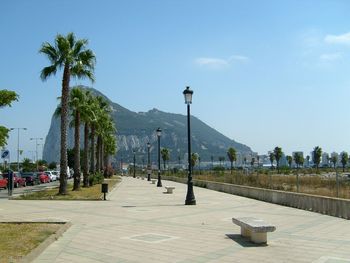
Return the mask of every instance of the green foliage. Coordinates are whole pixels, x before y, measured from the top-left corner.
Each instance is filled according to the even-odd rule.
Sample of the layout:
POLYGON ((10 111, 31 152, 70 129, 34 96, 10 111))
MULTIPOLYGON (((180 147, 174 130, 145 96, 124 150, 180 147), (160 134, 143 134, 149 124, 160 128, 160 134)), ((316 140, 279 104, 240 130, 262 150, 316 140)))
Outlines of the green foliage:
POLYGON ((341 155, 341 161, 343 169, 344 172, 345 168, 345 167, 349 160, 349 157, 347 152, 342 152, 341 155))
POLYGON ((298 168, 303 165, 304 161, 304 157, 303 157, 302 153, 298 152, 295 152, 293 157, 295 162, 297 166, 297 168, 298 168))
POLYGON ((277 166, 278 169, 279 167, 279 162, 283 154, 282 149, 281 147, 276 146, 273 151, 275 160, 276 160, 277 166))
POLYGON ((336 167, 336 165, 338 161, 338 156, 336 155, 332 155, 330 161, 331 159, 331 161, 333 164, 334 170, 336 167))
POLYGON ((275 156, 273 152, 270 152, 269 154, 269 158, 271 165, 271 167, 273 167, 273 163, 275 159, 275 156))
POLYGON ((193 170, 193 166, 194 168, 198 160, 199 156, 197 153, 192 153, 191 156, 191 165, 193 170))
POLYGON ((99 173, 95 173, 97 174, 93 174, 89 175, 88 181, 89 179, 89 185, 92 186, 96 184, 101 184, 103 182, 104 178, 103 174, 99 173))
POLYGON ((318 146, 316 146, 313 151, 312 154, 314 156, 312 156, 314 164, 316 165, 317 171, 321 160, 322 153, 322 149, 318 146))
POLYGON ((289 167, 291 168, 292 163, 293 161, 293 157, 288 155, 286 157, 289 167))
POLYGON ((11 108, 11 103, 14 101, 18 101, 19 96, 15 93, 17 92, 6 90, 0 90, 0 108, 7 106, 10 106, 11 108))
POLYGON ((55 170, 57 166, 57 163, 56 162, 52 162, 48 165, 48 169, 53 170, 55 170))
POLYGON ((230 147, 227 152, 227 155, 231 163, 235 161, 236 161, 236 150, 232 147, 230 147))
POLYGON ((32 163, 32 161, 30 159, 26 158, 25 158, 22 163, 22 171, 24 172, 28 172, 35 171, 36 169, 36 164, 32 163))
POLYGON ((164 166, 164 170, 166 167, 166 161, 170 160, 170 154, 169 149, 165 148, 162 148, 161 151, 160 151, 164 166))
POLYGON ((7 127, 1 126, 0 127, 0 147, 2 147, 6 145, 7 144, 7 140, 9 136, 8 133, 9 133, 9 129, 5 128, 7 127))

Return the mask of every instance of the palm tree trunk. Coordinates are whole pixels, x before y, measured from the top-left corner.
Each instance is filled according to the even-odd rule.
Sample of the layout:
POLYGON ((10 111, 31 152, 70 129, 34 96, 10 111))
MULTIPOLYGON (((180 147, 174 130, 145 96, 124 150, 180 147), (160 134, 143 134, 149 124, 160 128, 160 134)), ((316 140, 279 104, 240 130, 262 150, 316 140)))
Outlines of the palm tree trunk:
POLYGON ((74 138, 75 136, 74 147, 74 180, 73 191, 77 191, 80 190, 80 176, 81 178, 80 169, 80 113, 77 109, 75 115, 75 131, 74 138))
POLYGON ((83 185, 84 187, 88 187, 88 178, 89 174, 88 163, 88 158, 89 146, 88 148, 89 143, 88 139, 89 133, 89 127, 88 123, 85 123, 84 128, 84 150, 83 173, 83 185))
POLYGON ((59 195, 65 195, 67 192, 67 162, 68 164, 67 157, 67 135, 68 113, 68 105, 69 89, 70 73, 70 69, 67 63, 64 68, 62 83, 61 108, 62 108, 61 117, 61 140, 60 163, 60 178, 59 195))
POLYGON ((97 138, 96 153, 96 172, 100 172, 100 161, 101 163, 100 156, 100 135, 98 135, 97 138))
POLYGON ((91 174, 95 174, 96 170, 95 169, 95 126, 93 123, 91 126, 91 157, 90 168, 90 172, 91 174))
POLYGON ((104 145, 102 137, 101 139, 101 147, 100 151, 101 165, 100 170, 103 171, 105 167, 104 162, 104 145))
POLYGON ((231 160, 231 176, 232 174, 233 166, 233 162, 231 160))

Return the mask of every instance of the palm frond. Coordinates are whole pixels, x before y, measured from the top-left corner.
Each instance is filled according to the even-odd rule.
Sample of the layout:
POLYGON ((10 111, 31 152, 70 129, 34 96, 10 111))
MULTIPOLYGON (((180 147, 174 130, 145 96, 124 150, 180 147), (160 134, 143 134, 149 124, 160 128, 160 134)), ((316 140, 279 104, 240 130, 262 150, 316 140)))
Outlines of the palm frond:
POLYGON ((52 64, 54 64, 58 62, 59 56, 56 49, 50 43, 46 42, 44 43, 43 43, 39 51, 39 53, 43 53, 43 54, 47 55, 48 58, 52 64))
POLYGON ((55 75, 57 70, 57 66, 55 63, 54 65, 48 66, 42 69, 41 74, 40 76, 43 81, 45 81, 49 76, 54 75, 55 75))

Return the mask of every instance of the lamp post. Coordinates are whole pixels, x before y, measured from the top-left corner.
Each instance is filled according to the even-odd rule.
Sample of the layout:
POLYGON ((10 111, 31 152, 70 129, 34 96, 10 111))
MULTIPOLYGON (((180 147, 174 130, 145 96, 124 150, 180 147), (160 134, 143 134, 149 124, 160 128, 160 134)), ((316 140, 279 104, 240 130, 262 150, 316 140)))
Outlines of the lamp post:
POLYGON ((148 141, 147 146, 148 156, 148 160, 147 171, 148 175, 147 180, 150 181, 151 181, 151 172, 150 157, 150 149, 151 145, 148 141))
POLYGON ((38 145, 38 140, 43 140, 43 138, 30 138, 30 140, 35 140, 36 148, 36 155, 37 169, 38 171, 38 159, 39 161, 38 156, 38 147, 39 143, 38 145))
POLYGON ((162 187, 161 177, 160 168, 161 170, 160 165, 160 139, 162 131, 159 127, 156 131, 156 132, 158 139, 158 178, 157 187, 162 187))
POLYGON ((20 152, 19 145, 19 139, 20 129, 25 130, 27 130, 27 128, 14 128, 10 128, 10 130, 14 130, 17 129, 18 133, 17 148, 17 170, 19 173, 19 156, 20 152))
POLYGON ((135 150, 133 150, 133 178, 137 177, 135 175, 135 163, 136 161, 135 150))
POLYGON ((185 102, 187 105, 187 121, 188 141, 188 176, 187 189, 187 193, 185 203, 185 205, 196 205, 196 202, 193 190, 192 174, 191 153, 191 142, 190 121, 190 105, 192 102, 192 98, 193 92, 189 87, 185 87, 187 88, 183 91, 185 102))

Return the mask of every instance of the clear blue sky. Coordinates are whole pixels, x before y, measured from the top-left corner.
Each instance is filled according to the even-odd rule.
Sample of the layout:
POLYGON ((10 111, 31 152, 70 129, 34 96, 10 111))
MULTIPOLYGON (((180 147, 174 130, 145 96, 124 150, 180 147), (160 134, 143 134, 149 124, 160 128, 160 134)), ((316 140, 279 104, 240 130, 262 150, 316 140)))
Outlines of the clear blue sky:
MULTIPOLYGON (((35 150, 35 143, 29 140, 30 137, 45 137, 61 90, 61 73, 44 83, 39 78, 40 70, 49 63, 38 51, 43 41, 53 42, 56 33, 65 34, 72 31, 80 38, 89 38, 89 46, 97 55, 96 81, 93 86, 114 101, 133 111, 147 111, 154 108, 169 112, 186 113, 182 92, 186 85, 190 85, 194 92, 192 110, 193 114, 230 138, 246 144, 259 153, 265 153, 278 145, 288 154, 296 150, 310 152, 314 146, 319 145, 327 152, 350 150, 350 105, 350 21, 349 16, 350 2, 333 0, 325 1, 260 1, 146 0, 105 1, 35 0, 29 1, 1 0, 0 5, 0 51, 0 89, 15 90, 20 96, 20 101, 11 108, 0 110, 0 124, 9 127, 28 127, 27 131, 21 131, 21 148, 25 151, 24 156, 30 156, 29 151, 35 150)), ((14 160, 18 135, 12 131, 8 146, 14 160)), ((90 84, 84 81, 72 81, 72 84, 90 84)))

